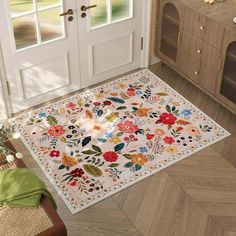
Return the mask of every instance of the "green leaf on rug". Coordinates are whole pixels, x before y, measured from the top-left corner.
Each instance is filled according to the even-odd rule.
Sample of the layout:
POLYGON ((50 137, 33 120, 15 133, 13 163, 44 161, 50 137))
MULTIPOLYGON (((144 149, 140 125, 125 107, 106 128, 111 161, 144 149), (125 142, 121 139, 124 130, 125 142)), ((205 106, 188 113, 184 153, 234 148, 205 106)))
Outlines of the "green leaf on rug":
POLYGON ((100 117, 102 116, 104 112, 102 111, 104 110, 98 110, 97 112, 97 116, 100 117))
POLYGON ((98 152, 91 150, 86 150, 81 152, 84 154, 89 155, 96 154, 98 152))
POLYGON ((128 108, 125 106, 121 106, 115 109, 118 110, 124 110, 128 108))
POLYGON ((63 182, 70 179, 71 180, 74 178, 72 176, 68 176, 63 180, 61 181, 63 182))
POLYGON ((60 137, 60 141, 66 143, 67 141, 65 137, 60 137))
POLYGON ((123 104, 126 102, 124 100, 116 97, 108 97, 107 99, 114 102, 123 104))
POLYGON ((125 133, 122 132, 120 132, 115 135, 118 137, 119 137, 123 135, 125 133))
POLYGON ((117 145, 114 147, 115 152, 117 152, 123 149, 125 145, 124 143, 121 143, 117 145))
POLYGON ((61 164, 63 165, 60 165, 58 169, 64 169, 65 167, 65 165, 61 164))
POLYGON ((131 155, 129 154, 123 154, 124 157, 128 159, 131 159, 131 155))
POLYGON ((134 165, 133 164, 132 162, 131 162, 129 162, 125 164, 124 166, 125 168, 129 168, 134 165))
POLYGON ((47 122, 50 123, 48 124, 52 126, 57 124, 57 122, 56 118, 51 115, 50 114, 47 118, 47 122))
POLYGON ((162 92, 160 92, 155 95, 162 96, 168 96, 169 94, 162 92))
POLYGON ((140 170, 140 169, 143 167, 137 164, 135 166, 136 171, 140 170))
POLYGON ((171 107, 168 105, 166 105, 166 108, 167 112, 171 113, 171 107))
POLYGON ((119 164, 117 163, 113 163, 108 166, 112 168, 119 166, 119 164))
POLYGON ((82 147, 86 146, 91 140, 91 136, 87 136, 89 137, 84 138, 82 142, 82 147))
POLYGON ((83 167, 86 172, 95 177, 99 177, 102 176, 102 171, 97 167, 93 165, 88 164, 84 164, 83 167))
POLYGON ((101 148, 95 145, 92 145, 93 150, 94 150, 99 153, 102 153, 102 150, 100 149, 101 148))

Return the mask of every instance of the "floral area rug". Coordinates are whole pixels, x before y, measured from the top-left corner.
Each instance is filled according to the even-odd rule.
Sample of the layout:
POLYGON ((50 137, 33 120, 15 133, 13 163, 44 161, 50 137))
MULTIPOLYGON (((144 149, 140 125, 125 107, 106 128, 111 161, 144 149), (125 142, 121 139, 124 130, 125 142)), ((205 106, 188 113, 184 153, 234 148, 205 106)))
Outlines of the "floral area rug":
POLYGON ((143 70, 115 81, 57 102, 17 117, 14 121, 25 143, 35 159, 72 212, 75 213, 159 171, 228 136, 230 134, 147 69, 143 70))

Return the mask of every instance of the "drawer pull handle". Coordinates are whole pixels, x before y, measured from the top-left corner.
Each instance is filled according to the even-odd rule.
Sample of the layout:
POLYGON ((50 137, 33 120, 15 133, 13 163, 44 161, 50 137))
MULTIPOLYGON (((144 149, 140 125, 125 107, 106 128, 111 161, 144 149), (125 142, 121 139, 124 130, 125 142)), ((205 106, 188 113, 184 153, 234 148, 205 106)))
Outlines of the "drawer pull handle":
POLYGON ((204 26, 200 26, 200 30, 202 31, 206 28, 204 26))
POLYGON ((198 54, 201 54, 202 52, 199 48, 197 51, 198 54))
POLYGON ((200 73, 197 71, 195 71, 195 75, 198 75, 200 73))

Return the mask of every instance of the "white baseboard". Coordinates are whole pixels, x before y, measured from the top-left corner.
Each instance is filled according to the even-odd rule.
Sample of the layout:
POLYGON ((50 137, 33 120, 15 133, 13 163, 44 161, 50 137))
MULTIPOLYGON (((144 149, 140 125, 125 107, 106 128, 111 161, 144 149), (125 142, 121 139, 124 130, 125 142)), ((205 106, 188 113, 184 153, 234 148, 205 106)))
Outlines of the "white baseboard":
POLYGON ((157 63, 161 61, 155 56, 151 56, 149 62, 150 65, 156 64, 157 63))

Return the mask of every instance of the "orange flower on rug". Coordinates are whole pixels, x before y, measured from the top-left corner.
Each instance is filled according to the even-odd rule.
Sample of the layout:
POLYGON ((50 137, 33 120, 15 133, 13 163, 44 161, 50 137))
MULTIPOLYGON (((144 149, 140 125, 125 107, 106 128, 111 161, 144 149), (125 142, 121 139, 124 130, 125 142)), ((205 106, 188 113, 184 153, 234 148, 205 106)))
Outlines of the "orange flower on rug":
POLYGON ((72 212, 75 213, 115 193, 204 148, 228 136, 228 132, 212 120, 148 70, 143 70, 118 80, 43 107, 35 111, 24 114, 13 120, 21 135, 24 142, 31 151, 33 156, 72 212))

